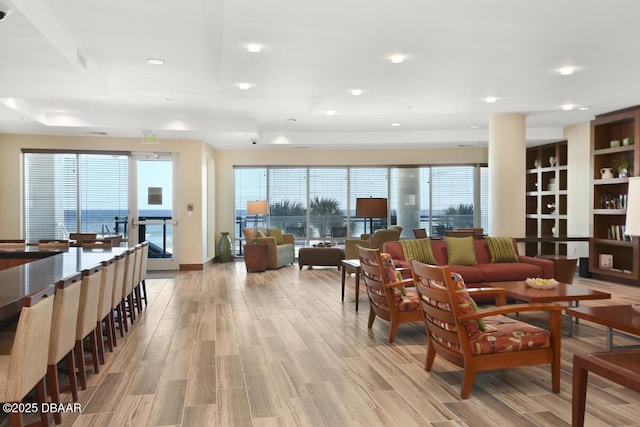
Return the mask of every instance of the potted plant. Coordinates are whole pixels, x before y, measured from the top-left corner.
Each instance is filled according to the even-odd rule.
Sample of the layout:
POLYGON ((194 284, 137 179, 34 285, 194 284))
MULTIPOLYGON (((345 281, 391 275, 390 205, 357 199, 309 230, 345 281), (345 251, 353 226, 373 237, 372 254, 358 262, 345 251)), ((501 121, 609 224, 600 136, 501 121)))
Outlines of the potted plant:
POLYGON ((618 177, 621 178, 626 178, 631 167, 631 159, 627 155, 623 154, 618 157, 617 162, 618 177))

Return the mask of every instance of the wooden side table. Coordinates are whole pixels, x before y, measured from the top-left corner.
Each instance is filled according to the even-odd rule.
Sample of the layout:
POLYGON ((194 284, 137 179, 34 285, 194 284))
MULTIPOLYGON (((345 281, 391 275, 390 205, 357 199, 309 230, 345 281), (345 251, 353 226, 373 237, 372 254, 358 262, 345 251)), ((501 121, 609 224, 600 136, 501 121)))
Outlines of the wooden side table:
POLYGON ((537 255, 536 258, 551 260, 554 264, 554 278, 562 283, 572 284, 573 282, 576 271, 578 259, 564 255, 537 255))
POLYGON ((585 408, 588 373, 592 372, 609 380, 635 391, 640 392, 640 351, 620 351, 582 354, 575 354, 573 361, 573 387, 572 410, 572 427, 582 427, 584 424, 585 408))
POLYGON ((359 259, 347 259, 341 261, 342 271, 342 302, 344 302, 346 275, 348 273, 355 273, 355 308, 356 312, 358 311, 359 293, 359 287, 361 270, 360 263, 359 259))
POLYGON ((244 259, 247 272, 261 272, 266 271, 269 249, 269 245, 265 244, 246 244, 244 247, 244 259))

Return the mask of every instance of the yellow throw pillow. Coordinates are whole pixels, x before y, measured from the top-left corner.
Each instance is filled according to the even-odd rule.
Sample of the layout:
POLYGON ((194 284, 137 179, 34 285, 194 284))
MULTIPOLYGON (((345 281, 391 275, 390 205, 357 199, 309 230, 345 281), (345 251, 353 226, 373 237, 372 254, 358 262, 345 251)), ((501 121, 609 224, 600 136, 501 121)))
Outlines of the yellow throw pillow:
POLYGON ((263 232, 259 230, 258 232, 257 230, 256 237, 265 237, 264 233, 263 232))
POLYGON ((400 240, 400 241, 404 254, 406 260, 414 259, 420 262, 432 265, 437 265, 437 262, 433 253, 430 240, 429 238, 425 238, 421 239, 412 239, 400 240))
POLYGON ((472 266, 477 265, 473 237, 469 236, 470 237, 445 237, 445 242, 447 250, 448 260, 448 264, 453 265, 461 265, 472 266))
POLYGON ((284 241, 283 233, 281 229, 267 229, 267 235, 271 237, 275 237, 277 246, 278 245, 285 244, 285 239, 284 241))
POLYGON ((519 258, 515 251, 511 237, 487 237, 485 238, 491 257, 491 263, 512 263, 519 262, 519 258))

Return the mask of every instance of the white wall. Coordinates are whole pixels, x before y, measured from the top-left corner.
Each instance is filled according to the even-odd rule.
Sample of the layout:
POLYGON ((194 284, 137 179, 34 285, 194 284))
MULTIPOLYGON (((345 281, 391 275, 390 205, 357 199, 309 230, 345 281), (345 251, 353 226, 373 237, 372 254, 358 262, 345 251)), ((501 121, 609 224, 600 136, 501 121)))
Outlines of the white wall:
MULTIPOLYGON (((590 143, 590 123, 586 122, 565 128, 565 137, 568 142, 568 170, 567 183, 568 187, 567 206, 567 235, 573 237, 590 237, 591 208, 592 190, 591 186, 592 176, 590 176, 591 166, 590 143)), ((568 244, 567 255, 582 257, 588 257, 588 242, 573 242, 568 244)))

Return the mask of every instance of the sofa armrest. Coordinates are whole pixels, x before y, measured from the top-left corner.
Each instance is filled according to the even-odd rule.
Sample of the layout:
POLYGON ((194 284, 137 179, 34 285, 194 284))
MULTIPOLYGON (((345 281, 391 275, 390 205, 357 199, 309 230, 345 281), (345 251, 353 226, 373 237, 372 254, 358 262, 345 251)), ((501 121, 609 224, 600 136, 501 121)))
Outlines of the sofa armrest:
POLYGON ((532 264, 536 265, 542 268, 543 272, 542 274, 542 278, 554 278, 554 265, 553 261, 545 259, 532 257, 530 256, 519 255, 518 257, 520 262, 532 264))
POLYGON ((290 233, 284 233, 283 236, 286 245, 287 244, 295 244, 295 238, 294 234, 290 233))
POLYGON ((345 259, 358 259, 358 255, 356 250, 356 246, 361 246, 369 248, 369 240, 351 239, 345 239, 345 259))

